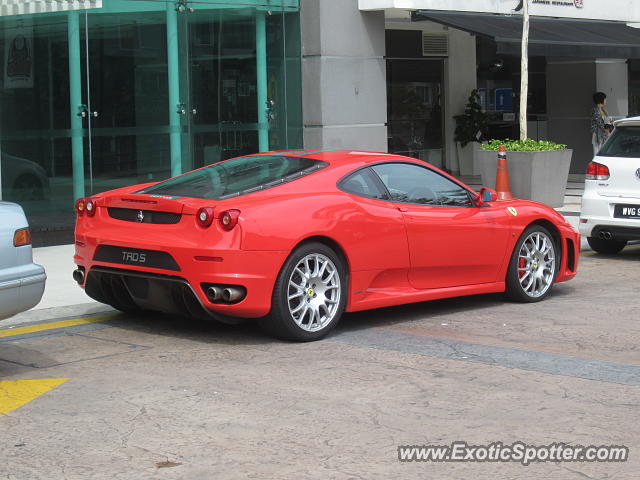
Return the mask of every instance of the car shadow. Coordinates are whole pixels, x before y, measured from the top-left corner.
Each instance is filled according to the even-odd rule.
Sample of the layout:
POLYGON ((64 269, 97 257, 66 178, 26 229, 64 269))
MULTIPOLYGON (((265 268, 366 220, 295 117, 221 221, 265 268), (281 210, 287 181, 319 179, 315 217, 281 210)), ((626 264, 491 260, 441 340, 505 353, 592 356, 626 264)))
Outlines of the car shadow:
MULTIPOLYGON (((284 342, 275 339, 261 329, 256 319, 248 319, 240 325, 231 325, 223 324, 213 319, 205 320, 153 312, 147 312, 140 314, 120 314, 108 324, 114 327, 148 335, 173 337, 206 344, 235 345, 266 345, 284 342)), ((518 305, 506 299, 502 293, 458 297, 421 302, 357 312, 345 313, 336 328, 327 338, 340 333, 386 327, 428 319, 436 323, 439 317, 457 315, 468 318, 475 313, 509 304, 518 305)), ((555 286, 551 295, 547 301, 573 295, 575 290, 573 286, 563 283, 555 286)))
POLYGON ((608 254, 598 253, 593 251, 587 252, 587 255, 581 255, 581 261, 592 259, 604 259, 614 261, 640 261, 640 245, 632 245, 634 246, 625 247, 621 252, 614 254, 608 254))
POLYGON ((468 316, 470 312, 477 312, 484 309, 494 308, 504 304, 506 301, 502 293, 496 294, 486 294, 452 298, 422 302, 350 313, 346 313, 340 323, 335 329, 336 333, 373 328, 389 327, 400 324, 423 320, 427 318, 435 321, 438 317, 458 314, 468 316))
POLYGON ((155 312, 146 312, 139 314, 121 314, 115 319, 108 323, 112 326, 129 331, 148 335, 173 337, 196 342, 208 344, 243 345, 262 345, 272 343, 273 339, 269 337, 259 328, 256 319, 248 319, 240 325, 230 325, 221 323, 213 319, 207 320, 155 312))

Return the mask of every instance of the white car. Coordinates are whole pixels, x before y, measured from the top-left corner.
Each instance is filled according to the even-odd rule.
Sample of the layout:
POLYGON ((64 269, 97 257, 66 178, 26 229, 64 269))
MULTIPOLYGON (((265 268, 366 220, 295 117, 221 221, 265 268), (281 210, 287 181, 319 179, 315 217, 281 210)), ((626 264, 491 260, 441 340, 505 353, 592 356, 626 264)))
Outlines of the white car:
POLYGON ((600 253, 614 254, 622 250, 629 241, 640 240, 640 116, 616 121, 614 131, 598 153, 587 167, 579 227, 580 233, 585 236, 592 249, 600 253))
POLYGON ((23 209, 18 204, 0 201, 0 319, 6 318, 31 308, 39 303, 43 295, 46 279, 44 268, 33 263, 32 254, 31 236, 23 209))

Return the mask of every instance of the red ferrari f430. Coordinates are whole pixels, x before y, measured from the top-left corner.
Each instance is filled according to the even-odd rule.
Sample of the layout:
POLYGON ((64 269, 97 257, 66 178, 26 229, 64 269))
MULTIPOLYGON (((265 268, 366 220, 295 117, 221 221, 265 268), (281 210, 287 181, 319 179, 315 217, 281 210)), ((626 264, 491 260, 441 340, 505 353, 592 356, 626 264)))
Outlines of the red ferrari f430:
POLYGON ((336 325, 343 313, 464 295, 502 292, 515 301, 536 302, 549 295, 555 283, 570 280, 576 275, 580 244, 579 234, 552 208, 526 200, 498 201, 495 192, 484 188, 478 193, 449 175, 420 160, 389 154, 352 151, 288 151, 243 156, 210 165, 161 182, 117 189, 76 201, 75 279, 91 298, 123 311, 153 310, 191 316, 216 318, 224 322, 256 317, 264 328, 280 338, 301 341, 321 339, 336 325))

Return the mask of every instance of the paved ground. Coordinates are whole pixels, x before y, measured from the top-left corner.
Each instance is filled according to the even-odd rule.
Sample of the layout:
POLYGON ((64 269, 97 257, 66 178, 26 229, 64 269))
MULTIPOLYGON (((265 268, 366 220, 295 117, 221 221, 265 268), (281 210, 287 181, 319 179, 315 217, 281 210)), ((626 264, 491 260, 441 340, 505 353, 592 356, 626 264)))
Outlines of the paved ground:
MULTIPOLYGON (((636 308, 639 247, 635 245, 616 257, 603 257, 584 252, 578 278, 557 286, 552 297, 537 305, 506 304, 499 295, 475 296, 346 315, 336 332, 324 341, 308 344, 291 344, 270 340, 252 324, 233 327, 156 315, 134 317, 117 314, 87 300, 74 289, 56 291, 42 308, 23 314, 0 330, 0 378, 17 386, 15 402, 34 400, 0 417, 0 479, 241 479, 379 479, 395 478, 420 479, 636 479, 640 470, 640 330, 636 308), (577 463, 520 465, 499 463, 399 463, 397 445, 444 444, 463 439, 471 444, 520 441, 544 445, 556 442, 585 445, 622 444, 632 449, 627 463, 577 463), (53 305, 63 295, 67 305, 53 305)), ((64 247, 53 247, 44 254, 61 262, 56 268, 69 272, 64 247)), ((65 288, 60 277, 53 288, 65 288)))
MULTIPOLYGON (((39 306, 0 324, 0 478, 15 479, 389 479, 635 479, 640 478, 640 328, 636 306, 640 245, 628 247, 621 256, 605 257, 583 250, 578 278, 557 286, 549 300, 533 305, 505 303, 499 294, 425 303, 347 315, 328 339, 307 345, 273 341, 252 324, 232 327, 160 315, 126 316, 90 300, 72 281, 72 245, 35 249, 34 257, 50 273, 45 296, 39 306), (627 463, 545 463, 526 466, 502 463, 399 463, 398 445, 446 444, 458 440, 474 444, 525 442, 544 446, 558 441, 575 445, 628 445, 631 457, 627 463)), ((578 219, 580 184, 570 185, 562 212, 575 224, 578 219)))

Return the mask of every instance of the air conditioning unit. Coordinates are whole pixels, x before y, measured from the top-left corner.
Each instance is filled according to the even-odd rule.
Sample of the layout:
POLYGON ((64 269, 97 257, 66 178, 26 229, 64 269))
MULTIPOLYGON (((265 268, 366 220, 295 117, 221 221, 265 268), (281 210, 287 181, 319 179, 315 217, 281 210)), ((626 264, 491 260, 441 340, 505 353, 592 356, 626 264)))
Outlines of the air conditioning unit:
POLYGON ((447 57, 448 55, 449 40, 448 33, 435 33, 423 32, 422 43, 422 52, 423 56, 440 57, 447 57))

